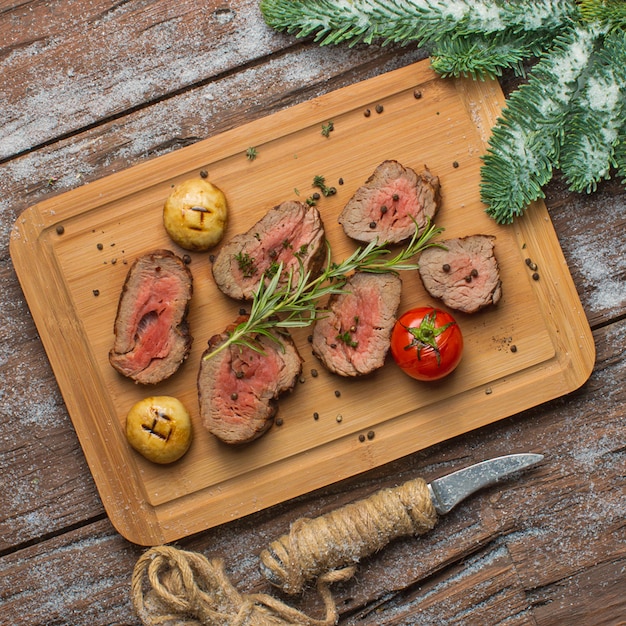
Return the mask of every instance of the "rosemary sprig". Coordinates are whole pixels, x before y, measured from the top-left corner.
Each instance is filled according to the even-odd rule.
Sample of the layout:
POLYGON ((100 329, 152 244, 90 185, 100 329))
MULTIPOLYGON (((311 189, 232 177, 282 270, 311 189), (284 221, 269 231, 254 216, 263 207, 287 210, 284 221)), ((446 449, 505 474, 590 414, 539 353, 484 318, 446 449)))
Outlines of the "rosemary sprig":
POLYGON ((254 294, 248 317, 229 332, 228 338, 203 358, 210 359, 232 345, 246 346, 258 352, 263 351, 254 337, 262 335, 279 342, 276 332, 284 329, 310 326, 315 320, 318 312, 317 302, 330 295, 343 293, 349 275, 356 271, 378 273, 416 270, 419 264, 409 261, 420 252, 429 247, 442 245, 432 240, 443 232, 443 228, 437 227, 429 221, 421 233, 417 227, 409 243, 392 258, 385 258, 391 253, 386 243, 380 244, 375 240, 364 247, 359 247, 346 259, 339 263, 332 262, 330 246, 327 242, 326 261, 322 271, 317 277, 313 278, 310 272, 304 272, 301 262, 297 281, 293 281, 293 272, 289 272, 285 280, 282 264, 268 281, 266 275, 261 279, 254 294))

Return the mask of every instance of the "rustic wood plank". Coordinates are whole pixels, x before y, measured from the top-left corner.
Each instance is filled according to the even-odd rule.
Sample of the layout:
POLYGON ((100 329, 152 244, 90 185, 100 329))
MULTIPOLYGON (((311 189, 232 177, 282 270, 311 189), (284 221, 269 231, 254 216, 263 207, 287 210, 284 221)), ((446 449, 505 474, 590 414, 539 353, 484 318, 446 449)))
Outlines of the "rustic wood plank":
MULTIPOLYGON (((7 9, 0 22, 0 72, 3 77, 2 111, 3 140, 0 146, 0 161, 20 153, 76 133, 95 124, 176 96, 192 87, 214 82, 244 68, 248 73, 248 81, 242 89, 208 90, 194 105, 208 117, 219 100, 241 113, 254 111, 265 97, 262 73, 274 64, 283 65, 282 52, 292 49, 296 61, 303 46, 293 38, 283 35, 265 25, 256 0, 237 0, 226 5, 213 1, 200 7, 192 0, 146 2, 142 0, 123 2, 98 1, 93 3, 80 0, 72 10, 62 2, 51 3, 37 2, 7 9), (249 75, 258 73, 258 81, 249 75)), ((322 51, 309 44, 317 53, 317 63, 300 65, 294 76, 295 65, 291 65, 288 80, 303 79, 301 88, 306 89, 307 73, 345 64, 348 58, 388 56, 394 48, 362 47, 350 50, 343 47, 330 47, 322 51)), ((176 132, 172 127, 165 142, 176 142, 176 132)), ((399 54, 417 54, 415 50, 406 49, 399 54)), ((177 124, 173 110, 169 123, 177 124)), ((330 68, 328 78, 335 72, 330 68)))
POLYGON ((346 626, 369 625, 375 626, 380 624, 397 625, 412 624, 417 625, 454 624, 494 624, 502 622, 511 623, 517 626, 534 626, 536 622, 528 607, 524 591, 517 577, 515 568, 504 546, 493 545, 419 584, 387 599, 382 597, 380 602, 356 613, 345 620, 346 626))
POLYGON ((292 57, 273 61, 262 69, 242 72, 101 126, 33 153, 0 164, 0 296, 0 311, 5 322, 0 328, 1 350, 0 379, 6 392, 0 396, 0 422, 8 433, 18 414, 32 420, 37 416, 49 435, 67 447, 62 455, 22 431, 18 438, 8 437, 0 439, 0 450, 11 462, 11 478, 21 496, 13 499, 10 492, 0 493, 0 550, 25 542, 38 535, 42 527, 33 524, 32 511, 46 512, 40 518, 49 532, 102 514, 102 507, 70 421, 12 267, 8 252, 9 232, 22 211, 45 198, 198 140, 283 108, 287 105, 284 94, 291 93, 294 101, 302 101, 351 83, 357 67, 365 79, 417 60, 415 51, 395 56, 388 52, 372 54, 364 50, 327 57, 311 46, 292 57), (250 111, 234 108, 226 97, 216 98, 214 94, 245 93, 252 97, 257 88, 259 92, 256 110, 250 111), (33 491, 30 474, 34 466, 50 468, 40 489, 33 491), (197 107, 197 102, 213 102, 207 109, 197 107), (295 69, 301 66, 308 68, 305 74, 295 69), (24 342, 32 346, 27 352, 24 342), (65 481, 73 487, 63 487, 65 481))
POLYGON ((0 41, 6 42, 0 50, 0 65, 7 101, 1 104, 6 118, 0 158, 8 157, 118 114, 126 110, 155 101, 188 86, 227 72, 290 45, 293 41, 266 27, 255 0, 240 0, 223 5, 215 1, 201 7, 191 0, 178 2, 133 0, 125 3, 101 0, 93 3, 81 1, 71 8, 66 2, 36 2, 7 9, 1 21, 0 41))
POLYGON ((626 559, 621 558, 604 562, 585 569, 563 581, 535 591, 529 594, 538 626, 560 626, 564 624, 592 624, 596 626, 620 626, 624 624, 624 572, 626 568, 626 559))
MULTIPOLYGON (((1 121, 4 160, 0 165, 0 382, 0 481, 0 565, 3 617, 7 622, 49 625, 138 624, 128 601, 128 581, 140 550, 121 539, 106 520, 93 522, 103 511, 8 258, 8 238, 11 225, 23 209, 39 200, 344 84, 417 59, 415 50, 316 48, 272 32, 243 12, 257 10, 255 1, 232 3, 222 11, 212 2, 193 25, 195 7, 161 2, 33 2, 0 5, 0 69, 5 79, 1 105, 10 114, 1 121), (178 48, 167 47, 171 34, 190 25, 192 36, 178 48), (132 58, 143 46, 150 54, 127 69, 120 60, 132 58), (202 42, 200 52, 193 49, 208 24, 216 41, 202 42), (210 58, 219 43, 226 44, 226 59, 210 58), (11 156, 40 144, 48 146, 16 160, 11 156), (268 38, 247 37, 258 25, 268 38), (22 420, 37 433, 19 431, 22 420), (108 36, 116 29, 131 40, 108 36), (253 64, 232 74, 240 61, 253 64), (277 58, 264 58, 271 50, 279 53, 277 58), (229 100, 232 93, 242 93, 242 99, 229 100)), ((362 564, 355 580, 334 590, 347 624, 364 615, 372 623, 445 623, 492 624, 619 624, 626 614, 624 540, 624 448, 624 341, 626 231, 623 227, 626 192, 615 180, 604 183, 593 197, 568 193, 558 178, 547 187, 547 203, 596 340, 599 358, 590 381, 576 393, 327 489, 185 540, 181 545, 226 558, 230 574, 240 590, 269 590, 256 569, 256 554, 300 515, 328 510, 381 486, 418 473, 433 477, 491 455, 531 448, 547 453, 547 462, 517 483, 488 491, 446 517, 429 537, 398 542, 362 564)), ((321 607, 311 592, 300 603, 314 612, 321 607)))
POLYGON ((3 583, 0 587, 3 623, 41 625, 50 625, 138 624, 131 607, 129 596, 129 577, 140 550, 125 541, 115 532, 107 521, 102 521, 0 559, 0 571, 3 583))
MULTIPOLYGON (((471 434, 398 461, 367 474, 179 542, 180 547, 224 559, 229 576, 240 592, 260 591, 274 593, 257 570, 259 551, 283 532, 296 517, 322 513, 386 485, 394 484, 418 474, 433 478, 452 469, 503 452, 540 449, 548 455, 543 465, 527 472, 517 481, 508 481, 479 494, 443 518, 432 532, 419 538, 399 541, 362 563, 354 580, 333 589, 343 615, 340 624, 416 623, 493 623, 510 618, 515 625, 581 623, 615 624, 626 610, 624 532, 623 423, 626 321, 620 321, 595 331, 599 362, 589 382, 580 391, 471 434), (559 564, 548 564, 545 553, 559 564)), ((69 623, 79 626, 96 623, 136 623, 128 597, 130 574, 142 550, 125 542, 105 520, 0 558, 6 620, 26 618, 29 624, 69 623), (95 597, 94 606, 107 612, 95 617, 87 602, 95 597), (48 611, 59 620, 48 622, 48 611)), ((321 615, 321 606, 313 591, 307 591, 302 599, 286 600, 314 614, 321 615)))
POLYGON ((548 208, 559 237, 563 251, 591 326, 595 326, 622 314, 626 305, 626 189, 616 178, 600 184, 597 192, 592 195, 569 192, 558 173, 546 189, 548 208))

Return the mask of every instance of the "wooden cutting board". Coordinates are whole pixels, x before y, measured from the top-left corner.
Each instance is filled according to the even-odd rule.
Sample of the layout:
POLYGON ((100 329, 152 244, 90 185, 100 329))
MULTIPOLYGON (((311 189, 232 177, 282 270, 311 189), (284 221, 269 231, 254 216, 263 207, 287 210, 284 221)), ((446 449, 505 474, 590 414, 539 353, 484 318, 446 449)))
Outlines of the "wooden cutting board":
MULTIPOLYGON (((111 523, 129 540, 146 546, 168 542, 270 506, 462 434, 577 389, 591 374, 595 355, 592 336, 544 204, 537 203, 512 226, 500 226, 485 215, 479 196, 481 156, 504 99, 497 81, 444 80, 436 76, 425 61, 337 91, 73 190, 26 209, 14 226, 10 247, 14 265, 111 523), (190 358, 173 378, 155 387, 145 388, 119 376, 107 362, 118 298, 130 263, 138 256, 163 246, 184 255, 168 238, 161 224, 162 206, 173 185, 204 171, 227 194, 230 218, 226 238, 248 229, 270 208, 287 199, 305 199, 313 193, 312 178, 320 174, 339 192, 318 202, 335 260, 355 249, 336 221, 341 208, 381 161, 392 158, 419 171, 426 164, 441 180, 443 201, 437 220, 446 238, 479 233, 495 235, 504 293, 499 305, 474 315, 456 315, 465 337, 465 355, 456 373, 438 383, 420 383, 407 377, 390 361, 374 375, 355 380, 328 374, 311 354, 307 328, 293 334, 305 362, 301 383, 278 405, 281 422, 255 443, 233 448, 218 442, 199 424, 195 378, 207 340, 235 318, 241 306, 218 292, 212 280, 209 254, 191 254, 195 290, 189 318, 195 340, 190 358), (136 400, 155 394, 177 396, 190 409, 194 423, 194 440, 188 455, 171 466, 156 466, 130 449, 124 435, 125 415, 136 400), (533 280, 524 260, 529 257, 538 265, 539 280, 533 280), (332 120, 335 129, 325 138, 321 127, 332 120), (246 158, 249 146, 257 148, 257 159, 246 158)), ((404 273, 401 310, 433 302, 425 293, 416 272, 404 273)))

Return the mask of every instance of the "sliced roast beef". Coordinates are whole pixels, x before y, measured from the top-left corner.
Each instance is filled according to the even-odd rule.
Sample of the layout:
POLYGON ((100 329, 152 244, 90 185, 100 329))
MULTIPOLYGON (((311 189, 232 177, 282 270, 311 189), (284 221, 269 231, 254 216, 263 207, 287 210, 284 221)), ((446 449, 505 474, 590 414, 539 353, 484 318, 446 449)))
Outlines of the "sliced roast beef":
POLYGON ((319 212, 315 207, 296 201, 286 201, 272 209, 246 232, 235 236, 221 249, 215 259, 212 269, 216 283, 222 292, 236 299, 251 299, 264 275, 270 277, 282 262, 284 279, 292 271, 292 281, 297 282, 302 267, 305 273, 310 271, 313 276, 318 274, 326 255, 324 228, 319 212))
POLYGON ((478 234, 460 238, 450 239, 440 242, 445 248, 432 247, 424 250, 419 258, 419 273, 426 290, 434 297, 440 299, 447 307, 467 313, 473 313, 489 305, 497 303, 501 296, 501 282, 498 263, 494 253, 494 236, 478 234))
POLYGON ((143 384, 157 384, 172 375, 188 356, 192 342, 187 319, 188 308, 193 289, 192 275, 186 264, 170 250, 157 250, 136 259, 129 270, 121 293, 114 325, 114 344, 109 354, 110 363, 121 374, 143 384))
POLYGON ((411 237, 415 232, 415 222, 420 229, 425 226, 428 218, 432 218, 438 209, 440 198, 440 180, 426 168, 418 175, 412 168, 406 168, 394 160, 386 160, 379 165, 363 186, 358 189, 346 205, 338 218, 347 236, 359 241, 370 242, 377 239, 381 243, 398 243, 411 237))
POLYGON ((330 371, 343 376, 356 376, 368 374, 383 366, 390 344, 390 339, 400 301, 402 281, 395 273, 376 274, 363 272, 357 272, 351 276, 346 285, 344 293, 334 295, 330 297, 326 313, 321 313, 314 329, 312 342, 313 352, 330 371))
POLYGON ((247 347, 231 345, 209 359, 205 358, 208 353, 213 351, 227 340, 232 329, 246 317, 241 317, 221 334, 213 336, 202 359, 198 377, 198 388, 200 413, 203 424, 215 437, 228 444, 240 444, 249 442, 259 437, 270 428, 277 410, 277 400, 280 395, 292 390, 302 370, 302 360, 289 334, 278 335, 279 343, 261 334, 256 338, 262 353, 247 347))

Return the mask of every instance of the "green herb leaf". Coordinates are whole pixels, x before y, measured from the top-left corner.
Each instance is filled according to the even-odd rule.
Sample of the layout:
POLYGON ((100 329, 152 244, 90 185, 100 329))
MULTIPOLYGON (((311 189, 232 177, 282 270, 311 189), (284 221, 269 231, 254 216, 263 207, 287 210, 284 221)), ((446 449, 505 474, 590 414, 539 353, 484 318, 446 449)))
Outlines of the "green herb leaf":
POLYGON ((275 330, 285 328, 307 327, 315 321, 318 313, 317 303, 331 295, 345 293, 345 284, 350 273, 360 271, 381 273, 417 269, 419 264, 409 261, 423 250, 432 246, 441 246, 434 239, 444 230, 428 222, 421 232, 417 226, 414 234, 409 243, 391 258, 385 258, 391 253, 387 245, 373 241, 366 246, 357 248, 347 259, 339 263, 333 262, 330 246, 327 241, 327 253, 325 263, 320 274, 315 277, 305 270, 299 258, 300 270, 296 281, 292 272, 284 273, 282 262, 272 276, 264 274, 257 286, 252 302, 249 316, 232 330, 228 339, 203 358, 212 358, 231 345, 246 346, 261 352, 253 338, 260 333, 280 343, 280 338, 276 336, 275 330))

